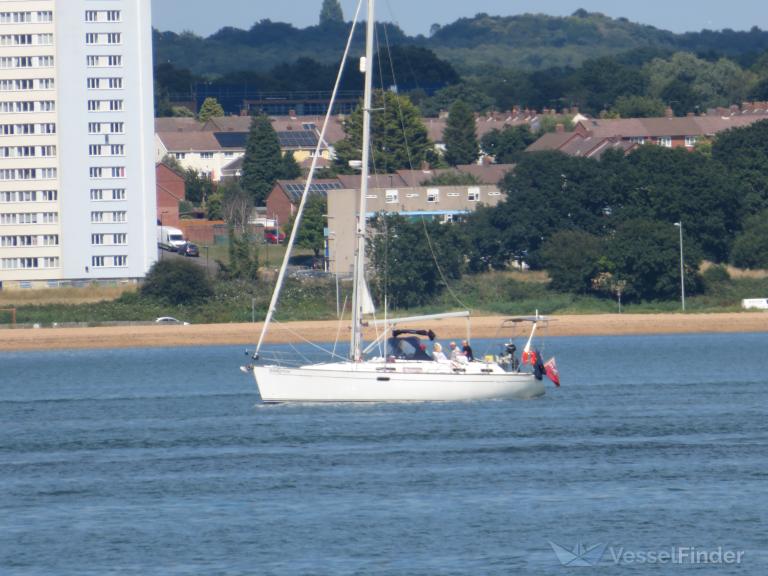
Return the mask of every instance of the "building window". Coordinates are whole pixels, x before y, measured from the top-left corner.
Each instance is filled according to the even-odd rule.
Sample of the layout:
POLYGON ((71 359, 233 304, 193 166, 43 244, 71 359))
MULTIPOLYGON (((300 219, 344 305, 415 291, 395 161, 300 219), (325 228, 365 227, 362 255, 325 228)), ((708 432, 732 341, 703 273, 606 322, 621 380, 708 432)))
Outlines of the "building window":
POLYGON ((114 266, 119 267, 123 267, 127 266, 127 256, 123 255, 118 255, 120 256, 114 256, 113 260, 114 264, 114 266))
POLYGON ((470 202, 475 202, 479 201, 480 197, 480 187, 471 187, 467 189, 467 200, 470 202))
POLYGON ((104 243, 104 234, 92 234, 91 237, 91 241, 92 245, 100 245, 104 243))
POLYGON ((112 200, 125 200, 126 198, 126 190, 124 189, 113 189, 112 192, 112 200))
POLYGON ((91 265, 95 268, 99 268, 104 267, 104 260, 105 260, 103 256, 92 256, 92 260, 91 265))
POLYGON ((92 223, 100 223, 104 221, 104 213, 102 212, 91 212, 91 219, 90 219, 92 223))
POLYGON ((91 189, 90 192, 90 199, 93 201, 99 201, 103 200, 103 190, 101 189, 91 189))
POLYGON ((201 152, 200 154, 200 158, 203 159, 211 159, 214 157, 214 153, 212 152, 201 152))
POLYGON ((391 190, 386 190, 385 198, 385 202, 388 203, 397 203, 399 200, 399 191, 394 189, 389 189, 391 190))
POLYGON ((698 138, 695 136, 686 136, 685 139, 685 146, 690 148, 695 146, 697 142, 698 138))
POLYGON ((435 188, 431 188, 427 189, 427 202, 430 203, 438 203, 439 201, 439 197, 440 193, 439 189, 435 188))
POLYGON ((672 138, 670 137, 659 137, 656 141, 657 145, 664 147, 671 148, 672 146, 672 138))

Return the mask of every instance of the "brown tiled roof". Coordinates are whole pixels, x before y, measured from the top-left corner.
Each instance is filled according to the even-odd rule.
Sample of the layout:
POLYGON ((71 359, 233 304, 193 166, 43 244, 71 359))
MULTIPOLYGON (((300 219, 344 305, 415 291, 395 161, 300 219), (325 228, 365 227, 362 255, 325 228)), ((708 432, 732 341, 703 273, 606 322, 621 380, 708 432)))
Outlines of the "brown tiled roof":
POLYGON ((228 116, 226 117, 215 117, 208 120, 203 126, 202 130, 213 132, 249 132, 251 121, 251 117, 247 116, 228 116))
POLYGON ((533 152, 537 151, 558 150, 572 139, 579 136, 573 132, 552 132, 544 134, 527 148, 526 151, 533 152))
POLYGON ((547 133, 526 149, 530 152, 550 150, 556 150, 572 156, 580 156, 594 158, 600 158, 605 151, 611 149, 619 149, 626 152, 634 148, 636 144, 616 136, 608 137, 599 137, 591 133, 585 133, 573 132, 569 133, 547 133))
POLYGON ((764 119, 763 115, 754 114, 735 116, 706 116, 621 119, 592 119, 579 123, 596 137, 606 137, 619 136, 625 138, 640 137, 645 138, 668 137, 703 136, 712 135, 731 128, 745 126, 764 119))
POLYGON ((163 117, 154 119, 154 129, 156 133, 163 132, 194 132, 202 130, 202 125, 194 118, 169 118, 163 117))
POLYGON ((156 134, 169 152, 216 151, 221 150, 221 146, 215 137, 213 132, 165 132, 156 134))
MULTIPOLYGON (((486 134, 494 130, 502 130, 506 127, 511 127, 524 125, 528 125, 536 118, 535 114, 527 112, 519 112, 521 113, 495 114, 490 114, 476 118, 476 135, 479 140, 486 134)), ((447 122, 447 118, 424 118, 423 121, 427 130, 429 138, 434 142, 439 143, 443 143, 443 135, 447 122)))

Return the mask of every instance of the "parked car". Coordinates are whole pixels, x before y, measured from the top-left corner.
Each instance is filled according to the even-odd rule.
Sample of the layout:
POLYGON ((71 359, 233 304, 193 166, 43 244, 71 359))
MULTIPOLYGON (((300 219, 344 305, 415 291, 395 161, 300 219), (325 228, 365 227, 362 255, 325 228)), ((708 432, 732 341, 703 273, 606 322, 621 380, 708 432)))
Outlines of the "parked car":
POLYGON ((189 325, 188 322, 181 321, 175 318, 171 317, 158 317, 154 322, 158 324, 169 325, 189 325))
POLYGON ((190 257, 199 257, 199 249, 197 245, 188 241, 186 244, 179 248, 179 254, 190 257))
POLYGON ((273 228, 274 229, 265 229, 264 234, 264 238, 266 242, 272 244, 276 244, 280 243, 284 241, 286 237, 284 233, 278 230, 273 228))

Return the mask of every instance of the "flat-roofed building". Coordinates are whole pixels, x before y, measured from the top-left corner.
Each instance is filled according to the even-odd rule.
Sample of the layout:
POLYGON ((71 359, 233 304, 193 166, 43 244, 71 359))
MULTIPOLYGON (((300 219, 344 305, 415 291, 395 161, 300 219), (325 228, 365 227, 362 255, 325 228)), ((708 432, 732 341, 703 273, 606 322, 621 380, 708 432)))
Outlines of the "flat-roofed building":
POLYGON ((150 0, 1 0, 0 5, 0 283, 3 288, 57 285, 63 281, 76 281, 142 278, 156 258, 155 166, 152 147, 153 106, 150 0))

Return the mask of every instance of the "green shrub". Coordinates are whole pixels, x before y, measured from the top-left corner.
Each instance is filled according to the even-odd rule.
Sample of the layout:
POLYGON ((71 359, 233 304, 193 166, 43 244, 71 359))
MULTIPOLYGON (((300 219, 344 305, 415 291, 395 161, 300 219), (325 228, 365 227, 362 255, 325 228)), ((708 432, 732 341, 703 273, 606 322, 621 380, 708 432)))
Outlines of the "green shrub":
POLYGON ((210 282, 203 268, 191 262, 181 259, 165 259, 155 263, 148 274, 140 292, 142 296, 154 298, 174 305, 199 303, 211 297, 214 293, 210 282))

